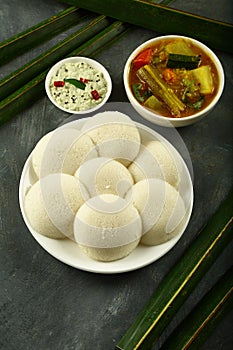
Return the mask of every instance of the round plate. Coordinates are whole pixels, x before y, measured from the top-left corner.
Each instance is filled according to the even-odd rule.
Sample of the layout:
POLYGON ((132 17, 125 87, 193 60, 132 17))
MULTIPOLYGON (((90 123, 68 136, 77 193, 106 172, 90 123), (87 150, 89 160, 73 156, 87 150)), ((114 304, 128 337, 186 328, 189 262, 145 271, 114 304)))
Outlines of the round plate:
MULTIPOLYGON (((19 187, 19 202, 23 218, 31 234, 42 247, 50 254, 62 262, 79 269, 91 272, 109 274, 121 273, 138 269, 143 267, 155 261, 167 253, 178 242, 185 230, 189 222, 193 206, 193 188, 191 176, 187 166, 180 154, 170 142, 160 134, 144 125, 135 122, 140 131, 143 130, 147 131, 157 139, 165 142, 173 156, 179 159, 182 167, 181 176, 181 182, 180 191, 188 207, 185 224, 183 229, 176 237, 165 243, 155 246, 147 246, 139 245, 131 254, 124 258, 113 262, 101 262, 93 260, 83 253, 75 242, 69 239, 59 240, 48 238, 38 233, 31 228, 24 211, 23 201, 26 193, 35 180, 32 170, 31 161, 31 154, 27 159, 22 172, 19 187)), ((131 106, 127 103, 108 103, 104 109, 109 111, 117 110, 128 115, 135 121, 135 112, 131 106)), ((68 121, 70 126, 81 128, 87 119, 85 114, 85 119, 76 119, 74 115, 68 121)), ((61 127, 66 127, 66 124, 61 127)))

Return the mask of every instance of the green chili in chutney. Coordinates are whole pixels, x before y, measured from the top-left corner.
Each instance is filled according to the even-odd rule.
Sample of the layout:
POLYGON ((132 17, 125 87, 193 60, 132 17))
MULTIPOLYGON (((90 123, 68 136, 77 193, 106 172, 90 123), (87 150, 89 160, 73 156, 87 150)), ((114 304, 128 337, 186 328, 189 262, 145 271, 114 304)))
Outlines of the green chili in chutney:
POLYGON ((189 116, 194 114, 205 108, 212 100, 217 92, 219 81, 216 67, 209 55, 200 48, 187 39, 178 38, 174 39, 164 39, 157 43, 146 48, 136 56, 132 62, 129 74, 129 81, 132 92, 139 103, 153 111, 153 110, 166 117, 180 118, 189 116))

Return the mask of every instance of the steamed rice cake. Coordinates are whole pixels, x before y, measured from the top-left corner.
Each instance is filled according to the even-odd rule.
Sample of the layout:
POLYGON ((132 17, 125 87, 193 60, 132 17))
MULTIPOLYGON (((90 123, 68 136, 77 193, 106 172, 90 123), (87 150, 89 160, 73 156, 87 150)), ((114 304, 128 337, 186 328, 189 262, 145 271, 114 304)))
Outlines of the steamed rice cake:
POLYGON ((89 135, 98 148, 99 156, 104 157, 112 158, 117 160, 121 162, 125 165, 129 164, 134 160, 138 153, 140 148, 140 134, 138 129, 136 125, 131 118, 124 114, 116 111, 107 111, 95 115, 86 122, 82 128, 82 131, 89 135))
POLYGON ((43 157, 45 150, 50 139, 52 137, 53 131, 51 131, 43 136, 37 143, 34 148, 31 155, 32 159, 32 168, 38 179, 40 178, 40 170, 43 157))
POLYGON ((137 182, 146 178, 158 178, 163 180, 169 183, 174 187, 178 187, 180 181, 179 176, 179 167, 178 160, 174 158, 170 152, 165 144, 158 140, 150 140, 141 145, 139 153, 134 162, 130 164, 128 168, 131 173, 133 177, 135 182, 137 182))
POLYGON ((47 134, 40 139, 36 145, 32 153, 32 165, 38 179, 49 174, 63 172, 72 175, 83 162, 97 156, 97 151, 90 137, 81 133, 79 130, 70 128, 59 128, 54 131, 47 134))
POLYGON ((117 161, 110 158, 102 157, 91 159, 81 165, 75 174, 79 181, 84 186, 90 197, 93 197, 100 194, 114 194, 119 196, 124 197, 132 185, 134 184, 133 179, 128 169, 124 165, 117 161))
POLYGON ((58 239, 67 237, 72 238, 73 236, 73 223, 76 212, 84 202, 80 189, 78 179, 73 176, 66 174, 51 174, 42 178, 32 185, 26 194, 24 202, 24 207, 27 218, 32 229, 45 236, 58 239))
POLYGON ((144 179, 133 185, 132 190, 126 195, 126 200, 132 203, 138 210, 142 220, 142 234, 141 243, 145 245, 156 245, 161 244, 171 239, 181 232, 186 212, 184 203, 178 191, 168 183, 159 179, 144 179))
POLYGON ((105 194, 103 195, 93 197, 84 203, 77 212, 74 223, 74 234, 76 242, 79 244, 81 250, 83 250, 90 258, 101 261, 112 261, 123 258, 133 251, 137 246, 141 237, 141 219, 136 208, 121 197, 110 194, 105 194))

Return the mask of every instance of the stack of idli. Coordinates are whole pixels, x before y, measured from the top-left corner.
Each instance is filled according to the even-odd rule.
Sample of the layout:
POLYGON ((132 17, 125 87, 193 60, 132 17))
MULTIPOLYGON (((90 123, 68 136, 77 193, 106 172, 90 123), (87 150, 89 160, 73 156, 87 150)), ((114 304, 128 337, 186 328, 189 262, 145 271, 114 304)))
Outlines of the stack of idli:
POLYGON ((36 175, 37 181, 33 183, 25 196, 24 205, 26 216, 33 230, 52 239, 68 238, 77 243, 83 253, 93 259, 100 261, 112 261, 123 258, 129 254, 140 244, 151 246, 161 244, 171 239, 182 231, 184 227, 187 209, 179 192, 180 173, 179 165, 166 144, 154 138, 150 139, 142 139, 140 129, 127 115, 116 111, 98 113, 85 121, 81 129, 73 124, 61 127, 47 134, 36 144, 31 156, 32 169, 36 175))

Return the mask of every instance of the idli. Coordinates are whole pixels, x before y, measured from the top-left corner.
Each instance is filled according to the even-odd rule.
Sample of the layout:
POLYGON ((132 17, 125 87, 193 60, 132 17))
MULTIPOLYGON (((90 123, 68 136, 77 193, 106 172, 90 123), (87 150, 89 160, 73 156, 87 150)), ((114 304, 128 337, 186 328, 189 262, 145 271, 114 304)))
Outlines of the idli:
POLYGON ((107 111, 105 112, 99 113, 91 117, 84 125, 81 130, 85 133, 90 136, 94 143, 97 145, 98 149, 99 156, 104 157, 112 158, 117 160, 121 162, 125 165, 129 164, 134 160, 138 153, 140 148, 140 134, 138 129, 136 125, 129 116, 117 111, 107 111))
POLYGON ((121 197, 111 194, 103 194, 105 195, 96 196, 88 200, 81 206, 76 215, 74 223, 74 236, 76 241, 79 245, 81 250, 94 260, 103 261, 112 261, 120 259, 131 253, 137 246, 140 240, 142 227, 141 223, 141 219, 136 208, 121 197))
POLYGON ((75 175, 79 180, 80 183, 85 186, 85 190, 88 192, 90 197, 93 197, 100 194, 113 194, 118 195, 122 197, 129 191, 130 187, 134 184, 132 176, 129 171, 124 165, 117 161, 109 158, 103 157, 91 159, 82 164, 76 172, 75 175))
POLYGON ((80 189, 78 179, 73 176, 66 174, 51 174, 45 177, 44 177, 33 184, 25 195, 24 206, 26 216, 32 229, 45 236, 58 239, 67 237, 72 238, 73 236, 73 222, 77 211, 84 202, 80 189))
POLYGON ((144 179, 133 185, 132 190, 126 195, 126 200, 131 203, 137 208, 142 220, 142 234, 141 243, 145 245, 156 245, 161 244, 171 239, 175 236, 180 233, 183 227, 185 220, 186 209, 182 198, 177 190, 167 182, 159 179, 144 179))
POLYGON ((38 178, 40 178, 52 173, 57 173, 61 172, 74 175, 74 173, 81 164, 87 160, 98 156, 96 148, 94 144, 89 136, 81 133, 79 130, 70 128, 59 128, 54 131, 47 134, 39 140, 32 152, 32 166, 38 178))
POLYGON ((32 163, 32 168, 38 180, 40 177, 40 171, 41 165, 45 150, 50 139, 51 138, 54 131, 51 131, 43 136, 37 143, 34 148, 31 155, 32 163))
POLYGON ((163 180, 175 187, 178 187, 180 181, 179 170, 180 167, 179 160, 174 157, 171 153, 168 148, 165 144, 158 140, 154 140, 152 141, 148 141, 142 144, 138 155, 134 161, 130 164, 128 168, 131 173, 133 177, 135 182, 139 181, 146 178, 158 178, 163 180))

